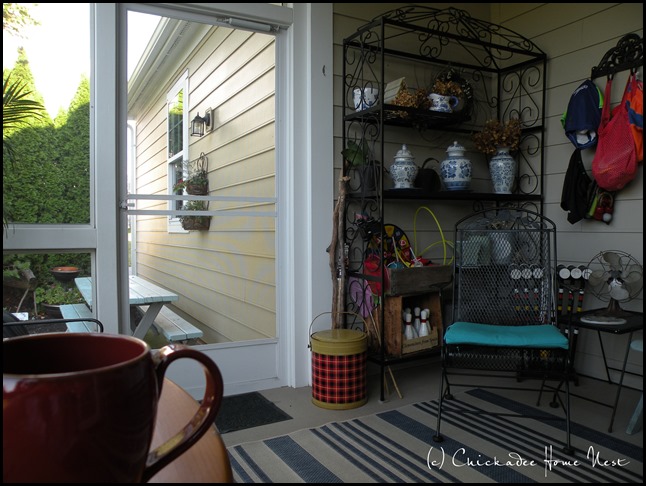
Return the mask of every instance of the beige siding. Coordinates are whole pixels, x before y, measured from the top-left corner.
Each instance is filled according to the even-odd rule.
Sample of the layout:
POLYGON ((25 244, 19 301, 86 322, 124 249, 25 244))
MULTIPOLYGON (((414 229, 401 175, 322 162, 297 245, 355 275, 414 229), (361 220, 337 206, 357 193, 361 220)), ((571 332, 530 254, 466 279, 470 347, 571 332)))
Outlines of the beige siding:
MULTIPOLYGON (((159 80, 166 86, 137 122, 137 193, 164 194, 167 190, 166 131, 166 93, 187 69, 189 73, 189 92, 190 119, 209 108, 213 109, 214 131, 201 138, 190 137, 190 159, 194 160, 203 152, 208 158, 210 196, 234 196, 275 197, 274 98, 274 39, 270 36, 222 28, 212 28, 195 51, 187 56, 185 63, 178 65, 173 79, 159 80)), ((175 307, 179 313, 203 324, 206 342, 222 342, 276 337, 275 222, 273 217, 226 216, 226 211, 274 213, 276 209, 273 204, 264 203, 211 201, 208 209, 222 211, 223 215, 213 216, 209 232, 196 231, 185 234, 168 233, 166 217, 139 215, 137 225, 137 273, 178 293, 180 298, 175 307)), ((166 209, 167 201, 139 201, 139 208, 166 209)))
MULTIPOLYGON (((564 176, 573 148, 563 131, 560 118, 574 89, 590 75, 591 68, 599 63, 604 55, 626 33, 634 32, 643 37, 643 3, 604 4, 586 3, 549 3, 541 4, 501 3, 497 4, 458 4, 458 8, 467 10, 474 17, 498 23, 534 41, 548 55, 548 68, 546 102, 545 191, 545 214, 556 222, 559 233, 559 259, 566 264, 587 264, 600 250, 615 249, 628 252, 643 263, 643 168, 639 169, 636 179, 617 195, 614 218, 610 225, 585 220, 574 225, 567 223, 566 214, 559 206, 564 176)), ((339 177, 341 168, 342 104, 342 40, 359 26, 380 14, 401 4, 335 4, 334 28, 335 120, 335 181, 339 177)), ((435 222, 424 209, 418 216, 417 225, 413 225, 416 204, 388 204, 385 221, 400 225, 413 241, 416 227, 420 248, 439 240, 435 222)), ((577 370, 603 377, 601 357, 596 336, 583 331, 577 351, 577 370)), ((456 217, 470 210, 470 203, 445 203, 434 201, 427 205, 435 213, 449 239, 453 238, 450 232, 456 217)), ((429 147, 442 147, 435 137, 431 140, 410 141, 410 147, 419 166, 429 155, 429 147)), ((607 352, 613 365, 617 366, 625 348, 627 336, 618 336, 607 341, 607 352)), ((397 134, 400 138, 386 139, 386 168, 393 162, 387 157, 394 154, 406 135, 397 134)), ((612 98, 613 103, 617 103, 621 97, 626 78, 626 72, 617 76, 612 98)), ((641 294, 638 299, 623 307, 643 311, 641 294)), ((486 176, 481 167, 474 164, 474 180, 486 176)), ((589 296, 586 300, 586 309, 602 306, 589 296)), ((632 355, 633 368, 641 369, 642 361, 632 355)), ((454 4, 420 4, 441 9, 454 4)), ((591 154, 584 154, 584 162, 590 166, 591 154)), ((603 89, 606 79, 600 79, 596 81, 603 89)), ((423 81, 426 74, 412 73, 423 81)), ((442 138, 445 148, 451 140, 442 138)), ((442 161, 442 154, 435 153, 435 157, 442 161)))

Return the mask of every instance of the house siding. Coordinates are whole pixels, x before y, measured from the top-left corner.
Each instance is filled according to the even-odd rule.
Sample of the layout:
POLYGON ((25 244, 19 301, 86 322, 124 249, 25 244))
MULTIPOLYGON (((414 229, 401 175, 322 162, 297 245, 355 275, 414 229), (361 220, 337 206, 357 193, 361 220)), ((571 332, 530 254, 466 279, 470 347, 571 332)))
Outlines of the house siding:
MULTIPOLYGON (((573 225, 566 220, 567 213, 559 207, 565 173, 574 147, 565 136, 560 119, 572 93, 584 80, 590 77, 592 68, 600 63, 606 52, 616 46, 619 39, 628 33, 636 33, 643 37, 643 3, 550 4, 493 4, 491 21, 499 23, 528 37, 548 55, 548 66, 546 121, 547 130, 545 150, 546 171, 545 214, 555 222, 558 230, 559 260, 566 265, 585 265, 599 252, 605 250, 619 250, 627 252, 643 263, 643 166, 639 169, 636 178, 627 186, 616 194, 613 221, 608 225, 596 221, 584 220, 573 225)), ((581 330, 578 340, 575 365, 579 372, 604 379, 603 361, 596 331, 581 330)), ((611 336, 604 333, 604 347, 610 365, 620 369, 629 336, 611 336)), ((621 100, 628 72, 616 74, 611 101, 613 107, 621 100)), ((630 353, 628 369, 643 373, 643 363, 638 353, 630 353)), ((629 303, 622 304, 622 308, 643 311, 643 294, 629 303)), ((607 305, 594 299, 588 291, 584 302, 586 310, 607 305)), ((590 170, 593 150, 586 150, 582 153, 585 166, 590 170)), ((605 78, 599 78, 594 81, 603 91, 605 78)), ((637 385, 638 381, 627 375, 628 384, 637 385)))
MULTIPOLYGON (((164 87, 139 115, 137 122, 136 192, 143 194, 165 194, 167 190, 166 129, 166 93, 186 69, 189 73, 189 119, 209 108, 213 109, 213 130, 201 138, 190 137, 189 157, 192 162, 204 153, 208 159, 209 196, 248 196, 273 198, 275 194, 274 104, 275 100, 274 63, 274 40, 272 36, 214 26, 196 45, 196 49, 178 63, 164 87)), ((172 308, 183 316, 204 325, 204 341, 214 343, 276 337, 276 230, 274 217, 227 216, 226 211, 275 213, 275 204, 259 202, 210 201, 209 210, 222 210, 222 215, 212 216, 210 230, 185 233, 169 233, 166 216, 137 216, 137 274, 179 293, 180 298, 172 308)), ((167 201, 138 201, 139 209, 166 209, 167 201)))
MULTIPOLYGON (((616 195, 613 219, 610 225, 587 220, 571 225, 566 218, 567 214, 559 207, 565 172, 574 147, 565 136, 560 119, 575 88, 590 75, 591 70, 624 34, 634 32, 643 37, 643 3, 596 4, 566 3, 522 4, 466 4, 456 6, 466 10, 474 17, 500 24, 532 40, 548 56, 546 103, 544 213, 557 224, 559 261, 566 265, 586 265, 599 251, 614 249, 627 252, 643 263, 643 170, 641 166, 634 181, 616 195)), ((335 181, 341 173, 343 83, 341 78, 343 66, 342 40, 364 23, 384 12, 401 6, 401 4, 334 4, 334 35, 335 181)), ((432 218, 423 213, 414 226, 415 205, 392 204, 385 214, 386 222, 399 224, 412 238, 417 231, 421 249, 440 238, 432 218)), ((596 333, 581 329, 576 356, 576 367, 579 372, 603 378, 605 373, 596 333)), ((432 201, 425 205, 435 213, 444 231, 451 231, 456 218, 468 211, 469 205, 432 201)), ((606 336, 604 344, 610 366, 620 366, 629 336, 606 336)), ((613 105, 620 101, 627 76, 625 72, 617 75, 612 95, 613 105)), ((430 143, 423 140, 410 148, 419 164, 425 160, 430 143)), ((402 140, 386 140, 385 168, 393 162, 388 157, 395 154, 402 140)), ((629 369, 642 373, 641 355, 632 352, 629 361, 629 369)), ((636 299, 621 306, 627 309, 643 311, 642 294, 636 299)), ((585 309, 606 306, 588 295, 585 301, 585 309)), ((592 150, 584 151, 584 163, 590 169, 592 150)), ((455 4, 418 4, 447 9, 455 4)), ((598 86, 605 87, 605 79, 596 79, 598 86)), ((442 146, 433 141, 436 150, 442 146)))

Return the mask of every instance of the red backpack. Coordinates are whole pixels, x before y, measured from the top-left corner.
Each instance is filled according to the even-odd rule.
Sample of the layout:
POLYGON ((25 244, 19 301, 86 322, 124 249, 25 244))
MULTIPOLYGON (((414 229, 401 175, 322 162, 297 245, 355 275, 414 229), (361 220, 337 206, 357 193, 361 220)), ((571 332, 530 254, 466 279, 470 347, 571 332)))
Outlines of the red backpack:
POLYGON ((616 191, 621 189, 636 176, 637 168, 637 157, 635 143, 628 116, 627 99, 634 75, 630 75, 621 102, 610 112, 612 77, 608 78, 605 90, 601 123, 598 130, 599 138, 595 154, 592 163, 592 173, 599 187, 609 191, 616 191))

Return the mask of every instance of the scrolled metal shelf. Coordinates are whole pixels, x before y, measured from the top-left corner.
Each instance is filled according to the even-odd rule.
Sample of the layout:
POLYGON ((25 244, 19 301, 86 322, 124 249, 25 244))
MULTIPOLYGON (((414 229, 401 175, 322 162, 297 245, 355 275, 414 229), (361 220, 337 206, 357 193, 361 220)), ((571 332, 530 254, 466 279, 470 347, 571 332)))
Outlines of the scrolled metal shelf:
POLYGON ((392 126, 434 128, 439 128, 446 129, 447 127, 456 126, 470 120, 470 116, 464 114, 460 112, 454 113, 439 112, 389 104, 381 106, 376 106, 357 112, 346 115, 346 121, 357 120, 376 123, 379 122, 382 109, 384 117, 384 124, 392 126))
POLYGON ((446 191, 430 192, 416 187, 411 189, 392 189, 383 191, 383 195, 384 199, 398 199, 415 200, 419 199, 440 200, 460 200, 471 201, 475 200, 494 201, 540 201, 542 196, 531 194, 503 194, 463 191, 446 191))

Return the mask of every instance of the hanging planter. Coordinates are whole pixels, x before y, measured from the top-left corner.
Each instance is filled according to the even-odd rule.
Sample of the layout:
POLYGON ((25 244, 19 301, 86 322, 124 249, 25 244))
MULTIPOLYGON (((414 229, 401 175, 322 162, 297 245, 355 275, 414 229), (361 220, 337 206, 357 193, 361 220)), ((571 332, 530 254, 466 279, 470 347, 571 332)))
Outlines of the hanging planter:
POLYGON ((204 183, 192 182, 187 182, 186 188, 186 192, 190 195, 208 195, 208 180, 204 183))
POLYGON ((208 176, 206 170, 202 170, 192 174, 192 175, 185 180, 181 179, 173 186, 173 193, 180 194, 184 191, 190 195, 208 195, 208 176))
POLYGON ((182 219, 181 223, 184 230, 209 230, 210 226, 211 216, 187 216, 182 219))
POLYGON ((173 192, 176 194, 180 194, 184 191, 190 195, 207 195, 209 190, 208 167, 208 160, 205 154, 201 153, 199 158, 188 166, 188 176, 184 179, 180 179, 173 187, 173 192))
MULTIPOLYGON (((179 217, 183 230, 208 230, 210 227, 211 216, 201 216, 183 215, 179 217)), ((203 211, 208 210, 208 202, 204 201, 190 201, 182 207, 182 210, 195 211, 203 211)))

